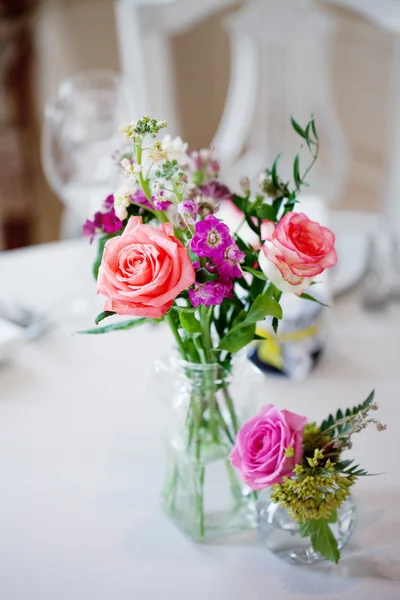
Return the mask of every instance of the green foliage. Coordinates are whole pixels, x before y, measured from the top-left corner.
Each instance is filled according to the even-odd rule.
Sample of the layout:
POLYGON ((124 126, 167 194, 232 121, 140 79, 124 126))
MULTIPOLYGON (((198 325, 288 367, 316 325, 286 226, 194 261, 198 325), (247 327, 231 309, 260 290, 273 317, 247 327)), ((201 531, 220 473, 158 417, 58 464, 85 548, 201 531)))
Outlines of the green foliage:
POLYGON ((179 171, 179 165, 175 159, 171 161, 165 161, 161 166, 156 172, 156 176, 164 179, 168 181, 175 179, 179 171))
POLYGON ((95 320, 95 324, 97 325, 103 320, 106 318, 107 318, 116 314, 115 312, 111 311, 103 311, 97 316, 95 320))
POLYGON ((140 318, 136 318, 138 319, 124 321, 115 323, 105 326, 83 331, 77 332, 80 334, 88 334, 92 335, 101 334, 117 331, 129 330, 145 323, 156 323, 162 321, 158 319, 140 318))
POLYGON ((107 241, 116 235, 117 234, 110 234, 100 237, 98 240, 97 254, 93 265, 93 275, 95 279, 97 281, 99 269, 101 264, 103 254, 105 245, 107 241))
POLYGON ((372 476, 367 471, 361 468, 358 464, 354 465, 354 459, 350 460, 346 460, 335 463, 334 468, 335 472, 337 472, 347 476, 359 477, 364 476, 372 476))
POLYGON ((337 542, 329 526, 329 522, 334 522, 329 519, 310 519, 303 522, 299 523, 299 532, 302 537, 310 537, 313 548, 316 552, 318 552, 327 559, 337 564, 340 558, 340 552, 338 548, 337 542))
POLYGON ((312 296, 307 293, 303 293, 300 297, 303 299, 304 299, 317 303, 322 306, 325 307, 329 308, 329 305, 326 304, 316 298, 312 296))
POLYGON ((196 270, 196 282, 201 283, 205 283, 217 279, 218 275, 211 273, 205 268, 201 268, 196 270))
POLYGON ((259 207, 258 208, 256 212, 258 218, 262 220, 268 220, 273 221, 275 222, 277 217, 276 210, 273 204, 264 204, 259 207))
POLYGON ((267 282, 267 278, 262 271, 260 271, 252 267, 244 266, 243 265, 242 270, 243 270, 250 273, 255 277, 265 282, 266 280, 267 282))
POLYGON ((282 318, 282 311, 281 307, 277 301, 264 295, 259 295, 252 304, 248 312, 241 311, 235 320, 232 324, 232 328, 222 339, 219 345, 219 349, 231 352, 236 352, 252 341, 255 335, 255 324, 269 316, 277 318, 282 318))
POLYGON ((200 334, 202 331, 201 324, 196 318, 193 312, 180 312, 179 315, 180 322, 182 326, 188 333, 193 334, 200 334))
POLYGON ((332 437, 340 436, 348 431, 350 426, 347 422, 337 423, 343 420, 344 417, 352 417, 365 410, 370 406, 373 401, 375 392, 373 390, 366 400, 362 403, 346 410, 345 414, 339 409, 335 416, 331 414, 322 422, 321 427, 322 432, 329 430, 329 435, 332 437))
POLYGON ((268 316, 272 316, 281 319, 282 317, 282 309, 279 303, 274 299, 268 297, 264 295, 259 295, 252 304, 245 320, 246 323, 256 323, 263 320, 268 316))
POLYGON ((278 191, 280 187, 279 177, 278 179, 277 170, 277 166, 281 155, 279 153, 278 155, 274 161, 271 171, 271 176, 272 182, 274 186, 278 191))

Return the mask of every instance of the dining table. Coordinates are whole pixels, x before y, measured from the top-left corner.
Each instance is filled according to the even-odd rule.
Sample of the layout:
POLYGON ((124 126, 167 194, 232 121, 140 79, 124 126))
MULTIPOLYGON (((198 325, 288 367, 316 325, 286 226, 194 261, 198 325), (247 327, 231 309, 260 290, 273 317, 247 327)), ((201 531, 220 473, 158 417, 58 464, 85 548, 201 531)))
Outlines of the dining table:
POLYGON ((353 490, 358 513, 356 528, 337 565, 325 561, 305 567, 279 559, 262 544, 255 529, 200 545, 186 538, 160 509, 160 491, 163 483, 165 412, 151 385, 154 361, 172 352, 173 340, 165 324, 145 325, 131 330, 91 336, 79 332, 95 327, 94 318, 103 308, 103 299, 97 296, 91 266, 97 248, 84 240, 70 240, 0 252, 0 299, 19 306, 27 306, 43 315, 47 325, 41 336, 21 344, 0 367, 0 600, 376 600, 400 600, 400 305, 393 304, 378 312, 366 312, 362 307, 360 290, 355 289, 334 301, 327 311, 328 338, 323 358, 304 381, 294 381, 282 376, 265 375, 263 401, 297 412, 316 422, 338 409, 359 404, 375 388, 380 420, 388 425, 384 432, 372 426, 355 436, 351 454, 372 476, 360 478, 353 490))

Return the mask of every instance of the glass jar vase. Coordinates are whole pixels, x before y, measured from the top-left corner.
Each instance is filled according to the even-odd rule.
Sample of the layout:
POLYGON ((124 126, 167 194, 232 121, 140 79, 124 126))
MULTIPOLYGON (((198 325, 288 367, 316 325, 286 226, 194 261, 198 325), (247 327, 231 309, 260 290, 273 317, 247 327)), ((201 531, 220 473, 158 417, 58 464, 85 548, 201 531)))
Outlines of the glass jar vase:
MULTIPOLYGON (((302 564, 312 564, 324 560, 324 557, 313 549, 310 537, 301 537, 298 523, 290 517, 287 510, 270 499, 270 490, 268 489, 260 493, 257 506, 258 528, 260 538, 264 543, 274 554, 283 559, 302 564)), ((353 532, 356 521, 356 511, 354 503, 350 495, 337 511, 337 522, 329 525, 340 550, 347 544, 353 532)))
POLYGON ((182 530, 193 540, 201 542, 256 526, 256 495, 241 481, 237 472, 230 464, 229 455, 234 443, 238 429, 243 422, 255 414, 257 399, 264 388, 265 382, 264 376, 244 355, 234 360, 231 374, 218 363, 206 364, 191 363, 172 357, 156 362, 153 389, 159 399, 163 399, 167 410, 167 474, 162 494, 163 509, 175 523, 182 530))

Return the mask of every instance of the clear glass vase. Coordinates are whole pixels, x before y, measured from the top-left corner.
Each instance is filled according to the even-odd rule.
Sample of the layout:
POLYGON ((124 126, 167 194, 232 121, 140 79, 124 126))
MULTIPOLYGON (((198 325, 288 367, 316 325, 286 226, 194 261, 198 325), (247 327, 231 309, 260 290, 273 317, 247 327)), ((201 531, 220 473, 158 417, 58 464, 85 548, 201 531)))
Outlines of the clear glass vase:
POLYGON ((173 357, 156 362, 153 392, 164 401, 168 413, 167 446, 167 474, 162 494, 163 509, 191 539, 201 542, 256 526, 256 496, 241 480, 235 469, 230 464, 229 457, 238 429, 243 421, 254 415, 258 398, 265 385, 265 379, 261 372, 243 356, 234 361, 232 374, 218 364, 205 364, 189 363, 173 357))
MULTIPOLYGON (((312 564, 326 559, 313 549, 310 537, 300 537, 298 523, 290 517, 286 509, 270 500, 270 490, 265 490, 260 494, 257 506, 258 528, 260 538, 273 553, 283 559, 302 564, 312 564)), ((356 511, 354 502, 350 496, 337 511, 337 522, 330 525, 331 530, 338 543, 339 550, 345 546, 351 537, 356 521, 356 511)))

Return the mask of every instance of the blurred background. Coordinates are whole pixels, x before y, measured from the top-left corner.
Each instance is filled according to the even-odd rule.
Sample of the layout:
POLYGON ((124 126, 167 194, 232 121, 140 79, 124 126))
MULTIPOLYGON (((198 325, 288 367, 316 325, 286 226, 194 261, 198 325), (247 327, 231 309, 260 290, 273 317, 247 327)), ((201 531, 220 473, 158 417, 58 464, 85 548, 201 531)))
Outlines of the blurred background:
POLYGON ((396 116, 397 35, 400 30, 400 7, 397 2, 344 0, 307 1, 272 0, 235 2, 226 0, 0 0, 0 249, 7 249, 76 236, 90 204, 90 198, 113 191, 113 174, 104 161, 119 147, 114 135, 119 121, 133 119, 145 113, 169 120, 171 134, 180 134, 194 148, 214 144, 221 153, 227 179, 234 185, 244 173, 266 166, 277 151, 287 152, 290 161, 298 140, 286 141, 290 113, 303 123, 313 111, 321 134, 323 150, 319 168, 312 181, 314 191, 336 210, 349 209, 358 223, 370 223, 371 214, 390 215, 386 222, 393 224, 400 212, 393 198, 397 190, 395 160, 398 146, 396 116), (83 70, 87 72, 81 79, 74 77, 83 70))

